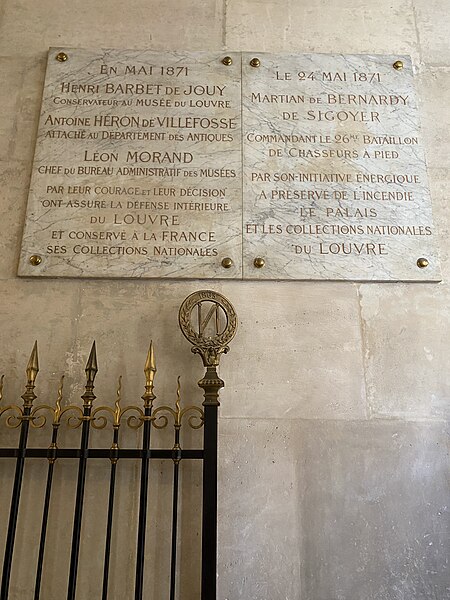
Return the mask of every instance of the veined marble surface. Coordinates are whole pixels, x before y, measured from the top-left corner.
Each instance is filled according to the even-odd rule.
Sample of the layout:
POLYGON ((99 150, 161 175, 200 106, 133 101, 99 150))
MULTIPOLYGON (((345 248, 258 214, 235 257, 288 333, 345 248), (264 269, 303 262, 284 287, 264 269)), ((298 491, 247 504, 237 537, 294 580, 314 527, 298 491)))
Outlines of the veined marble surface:
POLYGON ((55 48, 50 51, 19 271, 25 276, 218 278, 389 281, 441 281, 439 259, 434 235, 425 159, 420 139, 419 117, 410 58, 402 56, 338 55, 278 55, 259 53, 160 53, 130 50, 87 50, 55 48), (32 255, 41 258, 38 265, 29 262, 32 255), (255 267, 255 258, 263 259, 264 267, 255 267), (62 51, 68 58, 63 62, 56 60, 62 51), (231 266, 223 267, 224 258, 231 259, 231 266), (232 64, 223 64, 227 54, 232 64), (427 267, 417 266, 425 258, 427 267))
POLYGON ((398 56, 326 55, 322 54, 294 55, 252 54, 243 55, 244 278, 273 279, 295 279, 440 281, 438 252, 434 241, 430 199, 424 154, 420 140, 417 98, 414 91, 412 66, 409 57, 398 56), (265 266, 257 270, 253 264, 255 257, 264 258, 265 266), (425 257, 429 263, 426 268, 419 268, 416 261, 425 257), (392 65, 400 59, 404 67, 397 71, 392 65), (254 58, 259 59, 259 66, 251 66, 254 58))
POLYGON ((84 277, 169 277, 184 278, 233 277, 241 274, 242 239, 241 158, 240 55, 231 52, 232 65, 222 64, 223 53, 156 52, 129 50, 92 50, 69 48, 51 48, 49 57, 19 270, 20 275, 84 277), (227 257, 233 260, 231 268, 225 269, 220 262, 227 257), (38 266, 29 263, 32 255, 42 257, 38 266), (56 57, 63 51, 68 59, 60 63, 56 57))

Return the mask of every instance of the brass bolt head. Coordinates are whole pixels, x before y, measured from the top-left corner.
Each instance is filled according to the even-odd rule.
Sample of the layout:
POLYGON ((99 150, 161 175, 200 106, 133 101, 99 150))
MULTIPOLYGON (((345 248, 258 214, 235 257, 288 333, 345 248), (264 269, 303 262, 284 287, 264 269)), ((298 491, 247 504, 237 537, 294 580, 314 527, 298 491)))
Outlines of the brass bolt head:
POLYGON ((56 60, 59 62, 64 62, 68 60, 68 55, 64 52, 59 52, 56 56, 56 60))
POLYGON ((42 261, 42 257, 38 255, 32 255, 31 257, 30 255, 29 261, 32 266, 38 266, 42 261))
POLYGON ((417 266, 420 268, 426 268, 429 264, 429 260, 423 257, 422 257, 417 260, 417 266))
POLYGON ((393 68, 396 70, 402 70, 404 66, 403 62, 400 60, 398 60, 393 63, 393 68))
POLYGON ((258 257, 254 259, 254 266, 259 269, 265 266, 265 261, 263 258, 259 257, 258 257))
POLYGON ((227 56, 222 59, 222 63, 226 66, 228 66, 232 65, 233 62, 231 57, 227 56))
POLYGON ((250 66, 254 67, 255 68, 259 67, 260 65, 261 64, 259 59, 257 58, 253 58, 250 62, 250 66))
POLYGON ((231 258, 227 257, 223 259, 221 263, 223 268, 225 268, 227 269, 232 267, 233 265, 233 261, 231 258))

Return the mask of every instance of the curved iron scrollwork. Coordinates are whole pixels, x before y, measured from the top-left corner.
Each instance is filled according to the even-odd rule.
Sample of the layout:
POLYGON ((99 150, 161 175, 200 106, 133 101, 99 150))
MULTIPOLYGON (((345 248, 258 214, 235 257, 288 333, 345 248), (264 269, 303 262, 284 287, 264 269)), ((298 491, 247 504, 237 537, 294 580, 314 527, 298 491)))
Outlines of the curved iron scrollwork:
POLYGON ((192 405, 181 409, 180 376, 177 377, 177 397, 174 409, 169 406, 165 405, 157 407, 153 412, 152 419, 152 425, 157 429, 164 429, 169 424, 169 419, 166 413, 172 416, 175 429, 180 429, 182 425, 183 417, 190 413, 194 413, 189 416, 188 421, 189 426, 193 429, 199 429, 203 426, 204 418, 204 412, 200 407, 192 405), (157 422, 161 419, 161 423, 157 422))
MULTIPOLYGON (((163 429, 168 426, 169 420, 166 412, 174 418, 174 427, 181 427, 184 416, 190 413, 194 413, 189 416, 188 421, 189 426, 194 429, 200 429, 203 424, 203 410, 199 407, 193 405, 181 409, 180 402, 180 377, 178 377, 177 398, 174 410, 171 406, 164 405, 157 407, 153 412, 151 416, 147 416, 139 406, 131 405, 121 408, 121 386, 122 376, 120 376, 116 394, 117 398, 114 408, 104 405, 96 407, 90 416, 92 427, 99 430, 105 428, 108 422, 108 417, 111 417, 114 427, 119 429, 123 416, 130 412, 136 413, 128 416, 126 420, 128 426, 133 429, 138 430, 144 423, 149 420, 155 429, 163 429)), ((77 428, 83 421, 82 415, 78 419, 77 428)))
POLYGON ((132 405, 127 406, 122 409, 121 404, 122 376, 120 375, 116 392, 117 397, 113 408, 109 406, 100 406, 95 408, 91 414, 92 426, 96 429, 104 429, 108 422, 107 416, 98 414, 105 411, 112 419, 113 427, 118 429, 121 425, 122 419, 125 414, 132 411, 136 412, 138 416, 130 414, 127 418, 127 424, 131 427, 135 429, 139 428, 142 424, 141 420, 144 415, 144 413, 140 407, 132 405), (134 421, 137 421, 137 426, 134 425, 134 421))

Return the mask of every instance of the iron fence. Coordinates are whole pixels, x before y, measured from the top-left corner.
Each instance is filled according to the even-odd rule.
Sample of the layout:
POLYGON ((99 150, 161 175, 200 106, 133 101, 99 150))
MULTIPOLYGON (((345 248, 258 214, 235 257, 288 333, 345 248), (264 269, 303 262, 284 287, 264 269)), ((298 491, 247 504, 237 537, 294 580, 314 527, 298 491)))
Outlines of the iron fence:
POLYGON ((179 377, 175 406, 155 405, 154 382, 156 367, 153 344, 149 347, 144 369, 145 381, 142 405, 122 405, 122 381, 119 377, 115 406, 95 404, 94 384, 98 369, 96 345, 94 341, 85 369, 86 378, 81 406, 75 404, 63 405, 64 376, 62 377, 54 405, 36 404, 35 383, 39 371, 38 348, 35 342, 26 370, 27 379, 22 406, 2 403, 4 375, 0 379, 0 415, 8 428, 20 430, 19 440, 16 448, 0 448, 0 457, 14 459, 15 467, 2 576, 0 600, 8 600, 25 464, 28 459, 46 459, 48 464, 36 567, 34 574, 34 600, 41 599, 43 571, 55 465, 67 459, 78 459, 78 469, 66 600, 75 600, 76 595, 87 467, 90 459, 106 459, 109 463, 109 483, 102 580, 102 600, 107 600, 110 586, 110 565, 116 485, 117 463, 122 460, 137 459, 140 463, 139 501, 136 548, 134 600, 142 600, 144 596, 145 545, 148 526, 148 502, 149 476, 152 459, 169 460, 173 463, 171 525, 171 546, 169 600, 175 600, 177 589, 177 554, 180 482, 180 464, 185 460, 201 460, 203 465, 201 578, 201 600, 216 600, 217 540, 217 455, 219 391, 224 385, 217 372, 221 354, 228 351, 228 343, 235 334, 237 321, 234 309, 227 299, 213 291, 205 290, 190 295, 181 306, 178 318, 182 332, 193 345, 192 351, 201 355, 206 372, 198 384, 204 391, 203 406, 181 406, 179 377), (183 425, 196 429, 203 428, 203 448, 194 449, 181 448, 180 432, 183 425), (43 429, 51 426, 51 440, 48 447, 28 447, 30 428, 43 429), (173 446, 166 449, 152 447, 152 432, 166 428, 173 425, 173 446), (132 429, 142 431, 140 447, 124 448, 120 447, 120 432, 124 425, 132 429), (59 447, 62 426, 81 430, 79 447, 74 448, 59 447), (93 448, 89 443, 92 429, 111 430, 111 447, 93 448))

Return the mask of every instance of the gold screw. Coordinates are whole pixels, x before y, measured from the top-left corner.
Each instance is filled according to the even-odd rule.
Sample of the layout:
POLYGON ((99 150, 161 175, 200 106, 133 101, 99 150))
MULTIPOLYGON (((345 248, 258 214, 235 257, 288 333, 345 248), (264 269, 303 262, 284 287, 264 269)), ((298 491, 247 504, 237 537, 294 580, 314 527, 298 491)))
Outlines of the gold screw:
POLYGON ((417 266, 420 268, 426 268, 429 264, 429 263, 428 259, 422 257, 417 260, 417 266))
POLYGON ((222 62, 225 66, 229 66, 232 65, 233 62, 231 57, 227 56, 223 58, 222 62))
POLYGON ((64 62, 68 60, 68 56, 65 52, 61 52, 56 55, 56 60, 59 62, 64 62))
POLYGON ((396 70, 402 70, 404 66, 403 62, 400 60, 398 60, 393 63, 393 68, 396 70))
POLYGON ((227 269, 233 266, 233 261, 231 258, 227 257, 223 259, 221 263, 223 268, 225 268, 227 269))
POLYGON ((32 266, 38 266, 42 261, 42 257, 38 255, 32 255, 31 257, 30 255, 29 261, 32 266))
POLYGON ((257 58, 253 58, 250 62, 250 66, 254 67, 255 68, 259 67, 260 65, 261 64, 259 59, 257 58))
POLYGON ((258 257, 254 259, 254 266, 259 269, 265 266, 265 261, 263 258, 259 257, 258 257))

